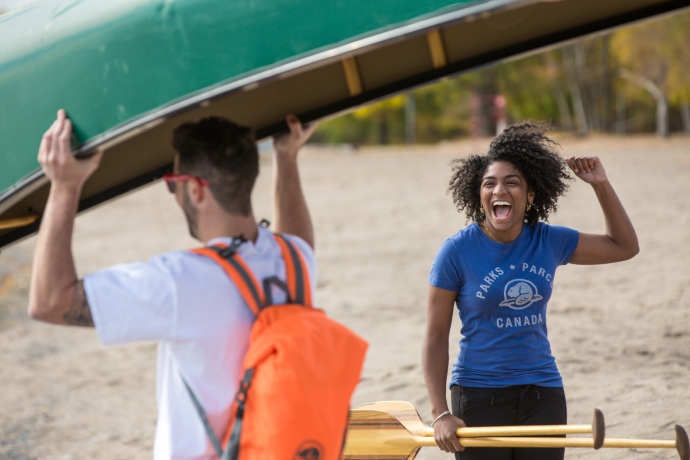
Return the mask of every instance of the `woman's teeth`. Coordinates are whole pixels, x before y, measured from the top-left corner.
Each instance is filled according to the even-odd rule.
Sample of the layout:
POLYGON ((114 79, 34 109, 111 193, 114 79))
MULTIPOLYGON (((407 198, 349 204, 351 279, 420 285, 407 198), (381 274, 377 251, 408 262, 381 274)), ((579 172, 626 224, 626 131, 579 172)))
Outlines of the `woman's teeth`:
POLYGON ((505 201, 497 201, 492 204, 493 208, 494 214, 497 218, 503 218, 508 217, 511 211, 511 206, 509 202, 505 201))

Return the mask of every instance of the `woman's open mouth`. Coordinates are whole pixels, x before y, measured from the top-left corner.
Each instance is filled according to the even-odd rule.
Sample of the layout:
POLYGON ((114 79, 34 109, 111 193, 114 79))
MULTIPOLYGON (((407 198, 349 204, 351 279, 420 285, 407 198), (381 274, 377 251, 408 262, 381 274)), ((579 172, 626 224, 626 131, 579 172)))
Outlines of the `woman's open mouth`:
POLYGON ((492 204, 493 215, 496 220, 499 221, 507 220, 510 216, 512 211, 512 206, 509 202, 505 201, 497 201, 492 204))

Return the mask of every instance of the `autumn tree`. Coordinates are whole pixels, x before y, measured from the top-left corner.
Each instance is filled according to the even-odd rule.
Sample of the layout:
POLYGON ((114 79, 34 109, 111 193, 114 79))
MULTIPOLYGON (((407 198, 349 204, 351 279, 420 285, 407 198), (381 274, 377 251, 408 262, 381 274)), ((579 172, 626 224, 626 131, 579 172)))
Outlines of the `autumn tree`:
MULTIPOLYGON (((614 32, 576 40, 558 48, 453 77, 414 91, 414 138, 421 142, 432 142, 476 132, 492 134, 491 98, 498 93, 505 97, 508 120, 512 123, 528 119, 551 121, 561 129, 587 135, 590 131, 611 132, 641 132, 656 128, 659 136, 667 136, 671 129, 681 128, 690 134, 690 11, 633 25, 614 32)), ((397 97, 365 107, 341 118, 325 122, 316 137, 322 142, 405 143, 405 106, 411 111, 403 96, 397 97)))

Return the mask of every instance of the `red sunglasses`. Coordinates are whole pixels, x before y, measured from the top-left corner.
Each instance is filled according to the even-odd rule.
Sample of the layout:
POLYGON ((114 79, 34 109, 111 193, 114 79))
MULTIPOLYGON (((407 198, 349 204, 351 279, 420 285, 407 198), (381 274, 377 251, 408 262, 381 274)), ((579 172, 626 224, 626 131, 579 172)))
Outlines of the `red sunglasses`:
POLYGON ((207 180, 197 176, 182 174, 166 174, 162 177, 166 184, 170 193, 175 193, 176 187, 176 182, 185 182, 191 180, 193 180, 204 186, 209 186, 210 184, 207 180))

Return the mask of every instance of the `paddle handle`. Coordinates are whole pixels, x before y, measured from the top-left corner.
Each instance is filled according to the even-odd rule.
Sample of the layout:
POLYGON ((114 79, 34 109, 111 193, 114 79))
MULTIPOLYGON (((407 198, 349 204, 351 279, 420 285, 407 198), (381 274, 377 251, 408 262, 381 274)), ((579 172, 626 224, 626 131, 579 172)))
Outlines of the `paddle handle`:
MULTIPOLYGON (((482 437, 480 438, 460 438, 459 441, 465 447, 494 447, 533 448, 594 448, 594 440, 587 438, 563 438, 515 437, 482 437)), ((603 448, 669 448, 676 449, 676 441, 656 440, 616 439, 604 439, 603 448)), ((419 446, 436 446, 434 439, 429 437, 419 437, 417 440, 419 446)))
MULTIPOLYGON (((592 425, 548 425, 544 426, 518 426, 488 427, 473 427, 457 428, 456 435, 460 438, 491 437, 514 436, 545 436, 556 435, 579 434, 592 434, 592 425)), ((433 436, 433 429, 430 429, 430 435, 433 436)))

